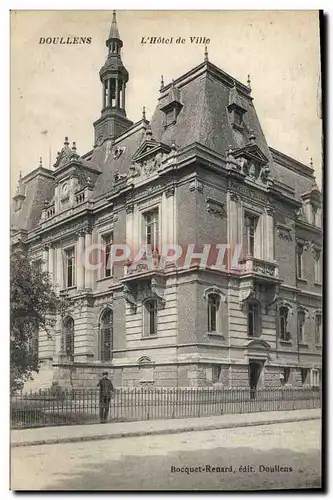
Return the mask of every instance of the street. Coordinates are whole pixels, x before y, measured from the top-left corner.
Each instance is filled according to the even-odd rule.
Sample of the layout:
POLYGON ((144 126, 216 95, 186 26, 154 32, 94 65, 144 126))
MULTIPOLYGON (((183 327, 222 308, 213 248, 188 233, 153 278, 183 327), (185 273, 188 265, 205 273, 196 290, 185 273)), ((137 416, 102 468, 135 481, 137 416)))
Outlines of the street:
POLYGON ((19 447, 11 449, 11 489, 16 490, 208 490, 306 488, 320 488, 320 470, 321 424, 320 420, 307 421, 218 430, 200 431, 175 434, 140 437, 25 447, 19 447))

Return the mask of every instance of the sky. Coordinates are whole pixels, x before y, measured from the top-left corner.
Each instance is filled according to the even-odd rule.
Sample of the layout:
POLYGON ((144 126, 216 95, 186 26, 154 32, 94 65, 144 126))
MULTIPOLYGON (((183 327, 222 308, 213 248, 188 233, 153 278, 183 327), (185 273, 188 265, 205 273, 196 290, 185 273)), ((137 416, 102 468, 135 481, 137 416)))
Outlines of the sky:
MULTIPOLYGON (((190 37, 209 38, 208 50, 209 60, 244 84, 250 74, 254 104, 269 145, 308 165, 312 156, 318 183, 321 186, 321 128, 319 83, 320 73, 320 47, 318 11, 123 11, 116 12, 119 30, 124 44, 122 55, 124 64, 130 75, 126 97, 126 109, 128 118, 135 122, 141 119, 143 105, 146 109, 147 120, 151 118, 157 103, 162 73, 166 85, 204 60, 204 43, 191 43, 190 37), (142 37, 174 38, 171 44, 141 44, 142 37), (177 37, 185 38, 185 44, 174 43, 177 37)), ((11 194, 15 191, 19 172, 25 175, 37 167, 42 156, 44 167, 51 168, 66 136, 76 142, 78 154, 83 154, 93 148, 93 122, 100 116, 102 95, 99 71, 106 58, 107 50, 105 45, 112 18, 112 11, 12 11, 11 18, 11 194), (39 44, 40 37, 91 37, 91 44, 71 45, 57 45, 39 44)))

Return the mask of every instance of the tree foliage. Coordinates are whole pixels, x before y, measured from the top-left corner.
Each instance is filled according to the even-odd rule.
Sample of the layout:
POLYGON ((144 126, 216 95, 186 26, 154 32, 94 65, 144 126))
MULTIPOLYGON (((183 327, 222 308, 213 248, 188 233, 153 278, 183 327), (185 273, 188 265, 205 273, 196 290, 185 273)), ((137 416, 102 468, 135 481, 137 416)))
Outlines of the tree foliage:
POLYGON ((32 378, 33 372, 39 372, 38 354, 34 348, 34 339, 38 339, 38 332, 44 330, 49 337, 50 329, 54 324, 56 311, 61 307, 60 301, 53 290, 49 278, 49 274, 41 270, 41 265, 36 265, 30 261, 28 254, 19 247, 11 251, 10 274, 11 283, 10 298, 10 354, 11 358, 10 371, 10 379, 11 391, 14 392, 23 387, 25 381, 32 378))

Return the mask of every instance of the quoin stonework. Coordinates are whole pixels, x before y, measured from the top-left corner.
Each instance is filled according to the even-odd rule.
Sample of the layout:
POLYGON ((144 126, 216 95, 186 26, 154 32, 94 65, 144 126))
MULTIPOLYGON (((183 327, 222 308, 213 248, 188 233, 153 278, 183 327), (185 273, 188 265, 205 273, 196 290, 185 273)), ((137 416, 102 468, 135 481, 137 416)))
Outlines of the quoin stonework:
POLYGON ((185 387, 203 386, 244 387, 316 386, 321 384, 322 325, 322 233, 321 194, 315 181, 313 165, 306 165, 268 146, 255 110, 249 82, 243 84, 210 62, 206 48, 202 63, 169 83, 162 80, 156 110, 149 122, 143 107, 142 119, 134 124, 126 114, 126 90, 132 83, 121 57, 122 42, 114 13, 107 42, 107 58, 100 70, 102 108, 100 116, 94 123, 94 147, 84 155, 66 138, 51 170, 40 166, 19 180, 13 203, 11 235, 12 245, 25 245, 34 265, 41 265, 49 274, 56 291, 66 302, 66 310, 58 316, 50 339, 44 331, 36 332, 35 348, 41 361, 41 370, 25 389, 49 388, 54 381, 64 388, 93 388, 106 369, 117 388, 143 385, 185 387), (217 264, 216 259, 221 244, 228 249, 217 264), (123 256, 118 248, 129 248, 123 256))

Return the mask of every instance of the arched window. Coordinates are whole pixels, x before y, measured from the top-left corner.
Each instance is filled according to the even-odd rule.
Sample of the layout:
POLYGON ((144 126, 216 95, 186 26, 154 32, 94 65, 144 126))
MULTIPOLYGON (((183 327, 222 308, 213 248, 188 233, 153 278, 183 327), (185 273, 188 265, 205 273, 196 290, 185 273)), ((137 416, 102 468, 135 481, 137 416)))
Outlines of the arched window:
POLYGON ((144 304, 145 313, 144 324, 144 336, 153 336, 157 335, 157 301, 154 299, 148 299, 144 304))
POLYGON ((208 332, 217 332, 217 317, 218 311, 220 304, 220 296, 217 294, 212 293, 208 295, 207 305, 208 311, 208 332))
POLYGON ((289 340, 290 336, 290 334, 288 330, 288 317, 289 311, 288 307, 282 305, 279 309, 279 321, 280 339, 285 341, 289 340))
POLYGON ((100 332, 100 361, 109 361, 112 359, 113 337, 113 312, 110 308, 104 312, 101 319, 100 332))
POLYGON ((259 336, 261 332, 260 308, 260 306, 258 302, 254 301, 250 301, 248 304, 248 336, 250 337, 259 336))
POLYGON ((63 326, 63 348, 64 352, 68 359, 72 360, 74 355, 74 322, 73 318, 69 317, 64 319, 63 326))

